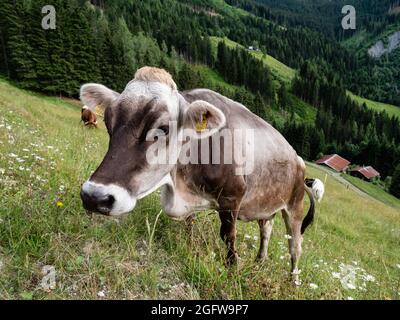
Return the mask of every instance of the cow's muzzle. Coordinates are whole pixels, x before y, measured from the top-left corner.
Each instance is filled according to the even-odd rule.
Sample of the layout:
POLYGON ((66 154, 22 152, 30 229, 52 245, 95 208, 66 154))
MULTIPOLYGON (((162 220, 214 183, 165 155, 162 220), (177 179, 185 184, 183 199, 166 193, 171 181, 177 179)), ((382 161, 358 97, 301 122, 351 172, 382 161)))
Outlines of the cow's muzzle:
POLYGON ((107 215, 118 215, 129 212, 135 207, 136 201, 129 193, 127 190, 114 184, 107 185, 96 183, 91 181, 87 181, 82 186, 80 194, 84 208, 87 210, 107 215))
POLYGON ((81 198, 85 209, 94 212, 98 212, 104 214, 109 214, 112 209, 115 200, 114 196, 110 194, 92 193, 87 192, 82 189, 81 192, 81 198))

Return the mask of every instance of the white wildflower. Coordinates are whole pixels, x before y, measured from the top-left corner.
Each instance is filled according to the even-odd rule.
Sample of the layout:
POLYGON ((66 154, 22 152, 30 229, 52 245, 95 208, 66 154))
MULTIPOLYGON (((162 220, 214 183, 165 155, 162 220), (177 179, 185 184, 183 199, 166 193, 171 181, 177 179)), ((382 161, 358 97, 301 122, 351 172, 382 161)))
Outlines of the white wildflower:
POLYGON ((54 266, 50 265, 44 265, 41 270, 43 277, 40 284, 41 288, 46 291, 52 290, 56 288, 56 271, 54 266))
POLYGON ((371 275, 367 275, 369 274, 365 275, 364 279, 368 282, 375 282, 375 277, 371 275))
POLYGON ((292 236, 291 236, 287 234, 285 234, 284 237, 286 239, 292 239, 292 236))
POLYGON ((105 297, 105 292, 106 291, 102 290, 98 292, 97 295, 98 297, 103 298, 105 297))
POLYGON ((309 284, 310 288, 314 290, 318 288, 318 284, 317 286, 315 283, 311 283, 309 284))
POLYGON ((342 284, 345 289, 355 290, 356 288, 356 286, 354 284, 350 283, 343 282, 342 284))

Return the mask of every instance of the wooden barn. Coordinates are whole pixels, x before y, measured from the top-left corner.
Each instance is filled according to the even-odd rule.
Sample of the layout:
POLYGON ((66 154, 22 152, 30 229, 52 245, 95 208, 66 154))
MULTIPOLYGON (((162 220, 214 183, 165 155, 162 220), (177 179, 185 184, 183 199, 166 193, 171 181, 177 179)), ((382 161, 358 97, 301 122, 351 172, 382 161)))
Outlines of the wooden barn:
POLYGON ((354 176, 367 181, 371 181, 373 178, 380 177, 380 173, 371 166, 362 167, 358 166, 359 167, 356 167, 350 171, 350 175, 354 176))
POLYGON ((336 154, 331 154, 333 155, 325 155, 320 159, 314 162, 320 165, 324 165, 327 166, 336 171, 339 172, 345 171, 348 167, 350 163, 351 162, 347 160, 336 154))

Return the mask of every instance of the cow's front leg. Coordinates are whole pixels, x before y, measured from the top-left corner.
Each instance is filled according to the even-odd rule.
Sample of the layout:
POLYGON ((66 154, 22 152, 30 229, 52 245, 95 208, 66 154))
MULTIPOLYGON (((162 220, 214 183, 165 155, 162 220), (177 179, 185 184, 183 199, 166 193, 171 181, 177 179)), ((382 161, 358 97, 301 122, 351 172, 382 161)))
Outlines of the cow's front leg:
MULTIPOLYGON (((238 206, 232 206, 232 202, 228 205, 223 206, 222 207, 220 203, 219 215, 221 220, 220 236, 227 246, 228 251, 227 256, 227 261, 228 265, 232 265, 236 263, 238 259, 238 255, 237 254, 235 245, 236 235, 236 224, 238 213, 238 206)), ((228 204, 228 202, 225 203, 228 204)))

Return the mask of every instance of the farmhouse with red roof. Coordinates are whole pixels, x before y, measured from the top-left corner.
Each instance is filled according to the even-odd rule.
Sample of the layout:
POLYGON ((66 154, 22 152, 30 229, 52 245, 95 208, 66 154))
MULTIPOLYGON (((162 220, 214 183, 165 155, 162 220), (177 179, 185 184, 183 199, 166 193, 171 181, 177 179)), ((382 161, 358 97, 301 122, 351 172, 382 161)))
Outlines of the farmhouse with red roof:
POLYGON ((377 171, 371 166, 362 167, 358 166, 350 171, 350 174, 359 178, 366 180, 371 180, 376 177, 379 177, 380 175, 381 174, 377 171))
POLYGON ((336 154, 331 154, 333 155, 326 155, 324 156, 320 159, 314 162, 321 165, 325 165, 331 168, 336 171, 341 172, 347 169, 347 168, 350 163, 351 162, 347 160, 336 154))

